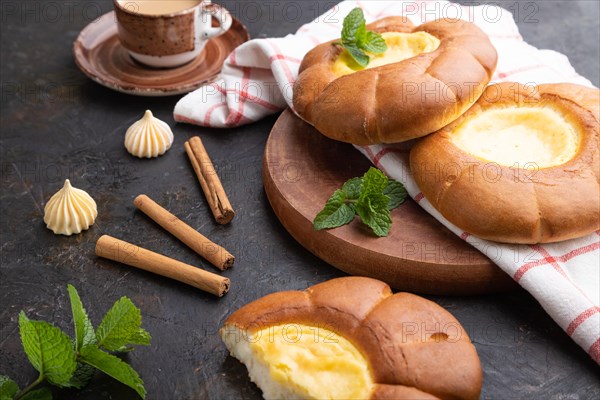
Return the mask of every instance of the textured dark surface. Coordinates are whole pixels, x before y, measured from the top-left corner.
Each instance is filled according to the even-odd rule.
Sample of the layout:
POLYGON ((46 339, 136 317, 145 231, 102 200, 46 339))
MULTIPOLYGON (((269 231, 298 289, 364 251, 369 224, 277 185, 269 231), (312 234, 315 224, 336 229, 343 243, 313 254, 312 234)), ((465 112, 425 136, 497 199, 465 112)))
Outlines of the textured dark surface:
MULTIPOLYGON (((66 287, 68 282, 76 285, 95 325, 116 299, 126 294, 141 308, 144 325, 153 337, 152 347, 136 350, 126 357, 145 381, 149 399, 259 399, 260 391, 248 380, 244 366, 229 357, 216 332, 229 313, 248 302, 273 291, 304 288, 317 282, 343 275, 301 248, 278 223, 264 195, 261 179, 261 157, 266 139, 275 117, 242 128, 220 131, 173 124, 171 113, 177 98, 146 99, 115 93, 87 79, 74 65, 70 48, 79 31, 92 19, 111 9, 110 1, 60 2, 1 0, 1 163, 0 374, 9 374, 22 386, 37 377, 20 347, 16 317, 21 308, 32 318, 50 320, 65 330, 72 331, 66 287), (236 255, 236 266, 225 274, 233 280, 230 293, 220 300, 176 282, 94 257, 94 242, 104 232, 209 270, 209 265, 133 208, 132 199, 144 192, 236 255), (43 205, 68 176, 76 187, 87 190, 98 202, 99 218, 91 230, 73 237, 54 236, 42 223, 43 205), (200 133, 238 214, 231 226, 216 226, 182 149, 186 138, 200 133), (125 129, 148 108, 175 128, 176 144, 164 157, 150 161, 134 159, 127 154, 122 144, 125 129)), ((545 313, 531 296, 523 291, 484 297, 432 297, 464 323, 477 347, 484 369, 483 398, 523 398, 592 399, 600 396, 598 367, 545 313)), ((599 7, 597 1, 506 2, 504 7, 521 10, 517 19, 525 40, 538 47, 555 49, 568 55, 577 71, 599 85, 599 7)), ((333 3, 308 1, 221 2, 248 26, 252 37, 283 36, 322 13, 333 3)), ((56 391, 60 398, 85 399, 131 399, 135 393, 98 372, 89 386, 80 392, 56 391)))

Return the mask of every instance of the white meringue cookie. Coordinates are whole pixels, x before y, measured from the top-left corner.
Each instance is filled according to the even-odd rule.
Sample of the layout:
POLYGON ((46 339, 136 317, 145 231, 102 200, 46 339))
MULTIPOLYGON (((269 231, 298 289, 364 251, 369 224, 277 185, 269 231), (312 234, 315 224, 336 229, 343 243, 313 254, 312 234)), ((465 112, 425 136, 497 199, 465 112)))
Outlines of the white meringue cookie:
POLYGON ((170 149, 174 139, 172 131, 168 124, 154 117, 151 111, 147 110, 142 119, 137 121, 127 130, 125 138, 125 146, 129 153, 140 158, 151 158, 160 156, 170 149))
POLYGON ((50 229, 56 234, 61 234, 69 236, 73 234, 77 234, 84 230, 86 230, 94 223, 97 216, 97 207, 96 203, 88 193, 80 189, 72 187, 69 180, 66 179, 63 188, 53 195, 44 207, 44 221, 49 229, 50 229))

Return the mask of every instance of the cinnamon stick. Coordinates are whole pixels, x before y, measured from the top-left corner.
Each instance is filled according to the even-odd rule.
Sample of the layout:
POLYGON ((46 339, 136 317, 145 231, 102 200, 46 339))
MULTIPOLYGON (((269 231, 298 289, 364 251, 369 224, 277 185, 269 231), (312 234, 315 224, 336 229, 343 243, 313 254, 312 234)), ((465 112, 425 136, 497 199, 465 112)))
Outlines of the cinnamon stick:
POLYGON ((105 258, 138 268, 182 282, 217 296, 221 297, 228 292, 230 284, 229 279, 203 270, 126 242, 107 235, 103 235, 97 240, 95 252, 97 256, 105 258))
POLYGON ((235 258, 227 250, 213 242, 179 219, 167 210, 162 207, 147 196, 142 194, 137 197, 134 201, 136 207, 166 230, 172 234, 185 244, 220 270, 225 270, 233 266, 235 258))
POLYGON ((184 144, 185 149, 213 214, 216 220, 220 224, 228 224, 233 218, 235 213, 230 203, 210 158, 199 137, 195 136, 184 144))

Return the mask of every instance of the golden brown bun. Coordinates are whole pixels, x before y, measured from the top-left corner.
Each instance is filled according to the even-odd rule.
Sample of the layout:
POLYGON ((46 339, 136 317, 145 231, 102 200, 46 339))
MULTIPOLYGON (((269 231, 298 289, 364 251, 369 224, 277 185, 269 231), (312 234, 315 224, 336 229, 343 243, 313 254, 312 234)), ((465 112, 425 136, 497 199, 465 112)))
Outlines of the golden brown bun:
POLYGON ((416 182, 425 196, 441 214, 458 227, 481 238, 500 242, 530 244, 561 241, 586 235, 600 229, 599 200, 600 193, 599 184, 600 167, 599 160, 599 113, 600 103, 599 90, 572 84, 544 84, 533 88, 516 83, 503 83, 488 87, 476 104, 455 122, 418 142, 411 151, 410 158, 411 169, 416 182), (546 105, 557 111, 580 133, 582 139, 575 157, 562 165, 540 169, 534 172, 514 169, 479 159, 457 147, 451 140, 451 133, 456 127, 485 110, 495 107, 546 105), (495 169, 494 179, 487 179, 485 170, 492 163, 495 169))
POLYGON ((424 31, 438 38, 441 42, 437 49, 400 62, 364 70, 337 78, 331 68, 344 48, 331 42, 319 45, 306 55, 300 67, 300 75, 295 84, 293 102, 296 112, 324 135, 336 140, 361 145, 400 142, 426 135, 439 129, 456 119, 475 102, 491 79, 497 63, 497 52, 485 34, 475 25, 465 21, 440 19, 415 27, 408 19, 400 17, 388 17, 368 25, 367 29, 379 32, 403 32, 408 33, 424 31))
POLYGON ((345 277, 331 280, 311 287, 304 291, 281 292, 268 295, 241 308, 229 317, 220 332, 227 344, 225 335, 234 328, 251 333, 271 326, 289 323, 296 323, 328 329, 347 339, 357 347, 368 361, 373 379, 376 385, 371 398, 384 399, 432 399, 436 398, 479 399, 482 379, 482 372, 476 351, 467 334, 458 321, 448 312, 436 304, 418 296, 407 293, 398 293, 393 295, 388 285, 375 279, 360 277, 345 277))

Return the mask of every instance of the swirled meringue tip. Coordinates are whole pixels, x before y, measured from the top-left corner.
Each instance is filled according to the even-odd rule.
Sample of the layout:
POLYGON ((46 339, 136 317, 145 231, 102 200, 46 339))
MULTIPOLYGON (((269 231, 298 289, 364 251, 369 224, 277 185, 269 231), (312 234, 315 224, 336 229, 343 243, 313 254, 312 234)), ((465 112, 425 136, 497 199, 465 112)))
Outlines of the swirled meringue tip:
POLYGON ((44 207, 44 221, 48 229, 52 230, 56 234, 68 235, 77 234, 87 229, 94 223, 97 216, 97 207, 96 203, 88 193, 80 189, 72 187, 69 179, 66 179, 63 188, 53 195, 44 207))
POLYGON ((152 158, 160 156, 170 149, 174 139, 173 133, 168 124, 153 116, 150 110, 147 109, 143 117, 130 126, 125 135, 125 146, 128 152, 133 155, 140 158, 152 158))

